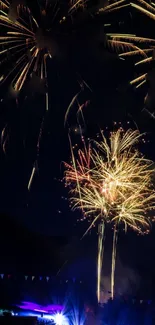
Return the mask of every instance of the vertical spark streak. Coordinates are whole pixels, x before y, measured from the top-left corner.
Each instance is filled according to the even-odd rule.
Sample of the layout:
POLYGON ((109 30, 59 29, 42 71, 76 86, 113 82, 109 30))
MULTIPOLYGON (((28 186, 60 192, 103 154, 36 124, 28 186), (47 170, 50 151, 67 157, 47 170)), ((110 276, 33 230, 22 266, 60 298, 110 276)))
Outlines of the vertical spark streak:
POLYGON ((44 119, 43 117, 39 133, 37 144, 37 156, 33 166, 32 172, 30 178, 28 185, 28 191, 30 191, 34 176, 36 172, 38 166, 37 164, 39 156, 40 147, 40 143, 41 139, 44 126, 44 119))
POLYGON ((46 111, 50 110, 49 109, 49 99, 48 92, 46 92, 46 111))
POLYGON ((33 179, 34 176, 36 171, 36 167, 35 164, 34 164, 31 174, 28 185, 28 191, 30 191, 33 179))
POLYGON ((101 275, 103 260, 104 244, 103 245, 104 237, 104 233, 105 227, 104 220, 103 222, 99 224, 98 229, 98 253, 97 270, 97 295, 98 303, 102 302, 101 301, 101 275))
POLYGON ((117 239, 117 231, 116 226, 114 227, 113 240, 112 256, 112 263, 111 278, 111 297, 113 300, 114 296, 114 282, 115 284, 114 280, 115 272, 116 259, 116 255, 117 239))

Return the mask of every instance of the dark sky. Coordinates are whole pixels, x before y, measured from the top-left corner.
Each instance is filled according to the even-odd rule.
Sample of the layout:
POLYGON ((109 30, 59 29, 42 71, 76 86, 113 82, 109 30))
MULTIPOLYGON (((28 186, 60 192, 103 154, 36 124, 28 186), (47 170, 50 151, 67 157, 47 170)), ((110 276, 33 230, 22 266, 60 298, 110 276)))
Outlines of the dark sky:
MULTIPOLYGON (((64 116, 67 108, 72 98, 79 90, 78 80, 80 75, 91 88, 92 92, 87 89, 81 95, 80 102, 90 100, 90 104, 85 110, 86 136, 94 136, 99 129, 107 126, 111 129, 113 120, 124 124, 129 120, 132 127, 136 122, 141 131, 147 131, 150 142, 144 149, 149 158, 155 159, 154 148, 154 126, 155 122, 142 112, 143 104, 144 90, 138 92, 127 86, 134 73, 134 68, 132 62, 125 62, 118 59, 116 55, 105 50, 103 44, 101 23, 85 22, 75 33, 74 40, 70 39, 65 47, 65 54, 67 49, 67 55, 55 57, 48 64, 48 83, 50 107, 49 113, 46 119, 41 142, 38 163, 38 172, 35 176, 30 193, 26 189, 36 155, 36 145, 44 104, 44 95, 38 91, 31 93, 29 88, 25 89, 17 107, 13 99, 6 99, 1 105, 1 129, 7 122, 9 129, 9 138, 6 155, 0 150, 0 192, 1 196, 0 213, 4 214, 21 223, 32 231, 45 236, 64 236, 68 237, 79 236, 84 231, 86 224, 80 225, 76 223, 77 214, 70 211, 67 201, 61 198, 67 196, 67 192, 60 180, 63 176, 63 166, 62 161, 69 161, 70 155, 68 140, 68 127, 76 127, 76 107, 73 107, 68 120, 68 125, 64 129, 64 116), (26 90, 29 98, 23 101, 26 90), (72 40, 72 48, 70 45, 72 40)), ((152 259, 155 253, 155 243, 153 237, 153 233, 145 239, 140 239, 131 233, 120 241, 124 249, 119 248, 121 256, 125 263, 142 270, 148 276, 150 267, 153 263, 152 259), (137 262, 136 258, 137 254, 139 258, 137 262)), ((80 136, 73 133, 73 141, 80 143, 80 136)), ((64 53, 64 44, 60 48, 60 52, 64 53)), ((129 16, 126 12, 127 26, 129 21, 129 16)), ((135 27, 131 22, 131 28, 135 27)))

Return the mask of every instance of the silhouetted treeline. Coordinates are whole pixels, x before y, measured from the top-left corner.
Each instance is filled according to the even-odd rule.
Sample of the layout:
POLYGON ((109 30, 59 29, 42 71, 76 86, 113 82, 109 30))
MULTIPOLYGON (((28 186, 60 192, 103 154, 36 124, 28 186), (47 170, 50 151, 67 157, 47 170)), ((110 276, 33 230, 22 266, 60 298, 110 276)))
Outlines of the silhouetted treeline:
POLYGON ((101 324, 116 325, 132 325, 130 324, 135 325, 133 324, 140 325, 151 325, 155 324, 155 304, 151 301, 141 301, 134 299, 122 300, 124 299, 116 299, 113 301, 109 300, 107 304, 106 303, 102 310, 101 308, 100 316, 101 324))

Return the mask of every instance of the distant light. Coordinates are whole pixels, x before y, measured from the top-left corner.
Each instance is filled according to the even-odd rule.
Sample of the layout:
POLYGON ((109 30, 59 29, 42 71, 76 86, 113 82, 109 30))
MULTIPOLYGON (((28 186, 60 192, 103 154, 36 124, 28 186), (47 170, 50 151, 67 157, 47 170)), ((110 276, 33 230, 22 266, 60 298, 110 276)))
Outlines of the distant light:
POLYGON ((56 314, 55 316, 55 320, 54 320, 56 325, 62 325, 63 323, 63 315, 61 314, 56 314))
POLYGON ((54 315, 52 315, 52 320, 53 320, 55 325, 69 325, 69 323, 67 317, 61 313, 57 313, 54 315))

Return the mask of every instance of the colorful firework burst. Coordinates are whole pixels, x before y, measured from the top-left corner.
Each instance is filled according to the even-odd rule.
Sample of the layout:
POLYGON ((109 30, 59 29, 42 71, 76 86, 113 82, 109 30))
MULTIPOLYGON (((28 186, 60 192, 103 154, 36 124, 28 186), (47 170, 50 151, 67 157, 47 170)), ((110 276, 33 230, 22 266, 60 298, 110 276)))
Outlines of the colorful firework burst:
POLYGON ((87 233, 97 222, 98 226, 98 251, 97 284, 97 291, 98 301, 100 301, 100 285, 104 243, 103 242, 105 230, 105 224, 110 222, 114 230, 113 242, 112 261, 111 290, 113 298, 114 292, 114 277, 116 254, 117 232, 123 222, 126 232, 129 226, 134 230, 142 234, 148 233, 150 229, 151 220, 153 220, 152 213, 155 209, 155 191, 152 182, 152 178, 154 171, 152 167, 152 161, 146 160, 135 147, 141 137, 138 131, 129 130, 125 133, 120 129, 116 132, 112 132, 108 141, 103 134, 101 142, 91 141, 87 146, 84 141, 84 150, 79 150, 76 157, 71 146, 72 158, 72 165, 65 164, 66 169, 65 174, 66 185, 70 187, 71 205, 74 210, 79 208, 82 212, 84 217, 90 221, 90 225, 86 232, 87 233))

